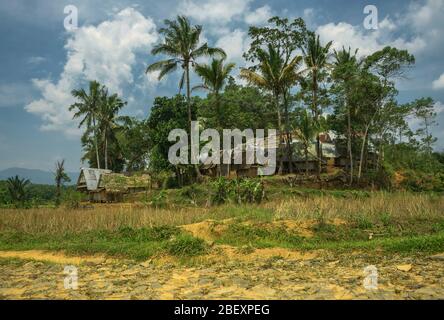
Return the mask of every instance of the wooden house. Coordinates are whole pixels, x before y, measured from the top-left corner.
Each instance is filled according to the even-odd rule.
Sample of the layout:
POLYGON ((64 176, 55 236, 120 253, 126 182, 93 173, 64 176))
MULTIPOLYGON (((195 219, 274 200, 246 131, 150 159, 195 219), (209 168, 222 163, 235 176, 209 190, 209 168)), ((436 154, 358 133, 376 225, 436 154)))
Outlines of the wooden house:
POLYGON ((129 176, 127 175, 114 173, 110 170, 87 168, 81 168, 81 169, 77 184, 77 190, 89 194, 90 201, 95 202, 117 202, 122 201, 125 194, 142 192, 150 188, 151 184, 151 180, 149 175, 135 175, 129 176))
MULTIPOLYGON (((249 143, 245 143, 237 147, 242 150, 243 164, 235 164, 233 157, 235 149, 229 151, 232 156, 232 160, 230 164, 223 164, 219 165, 213 164, 203 164, 200 169, 204 175, 213 176, 217 176, 220 170, 222 176, 229 178, 246 177, 254 177, 258 175, 259 169, 263 166, 257 163, 249 164, 245 164, 246 156, 246 147, 249 143)), ((297 137, 297 133, 293 133, 291 142, 292 154, 292 166, 294 172, 304 173, 306 170, 306 166, 308 166, 308 170, 312 173, 316 172, 318 163, 317 159, 316 144, 315 140, 312 141, 308 150, 308 162, 305 158, 305 151, 301 142, 297 137)), ((337 152, 335 143, 328 133, 323 133, 320 135, 321 161, 324 172, 332 172, 342 155, 337 152)), ((268 146, 275 149, 276 157, 276 174, 278 170, 280 162, 283 161, 283 168, 284 172, 289 172, 290 164, 290 160, 288 156, 287 149, 286 136, 282 137, 276 136, 276 144, 268 146)), ((261 146, 267 146, 265 142, 261 146)), ((251 141, 250 146, 255 144, 251 141)), ((205 161, 205 156, 201 160, 205 161)))

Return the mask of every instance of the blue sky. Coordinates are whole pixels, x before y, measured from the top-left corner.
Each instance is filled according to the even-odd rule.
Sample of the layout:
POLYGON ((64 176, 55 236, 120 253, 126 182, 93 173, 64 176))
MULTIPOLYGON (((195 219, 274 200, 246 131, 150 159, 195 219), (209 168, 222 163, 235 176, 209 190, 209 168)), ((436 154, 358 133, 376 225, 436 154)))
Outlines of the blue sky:
POLYGON ((146 76, 143 69, 156 59, 149 54, 151 48, 160 38, 157 31, 165 18, 173 18, 178 14, 185 14, 195 23, 204 26, 204 39, 211 45, 221 46, 228 52, 228 59, 243 67, 242 52, 248 48, 248 26, 265 24, 269 16, 278 15, 290 18, 303 17, 311 29, 317 31, 324 41, 333 40, 337 49, 343 46, 359 47, 361 56, 389 45, 407 49, 416 56, 417 63, 406 79, 399 81, 399 102, 406 102, 422 96, 432 96, 437 102, 438 124, 433 130, 438 139, 437 149, 444 149, 444 79, 444 36, 444 0, 405 1, 315 0, 286 0, 270 1, 240 0, 118 1, 110 0, 106 1, 0 0, 0 66, 2 71, 0 75, 0 168, 17 167, 52 169, 56 160, 66 158, 68 170, 77 170, 80 166, 81 149, 79 140, 80 132, 67 109, 72 101, 69 91, 83 85, 90 79, 97 79, 114 91, 120 93, 129 103, 124 113, 140 117, 147 117, 154 97, 177 94, 178 74, 174 74, 159 83, 154 75, 146 76), (378 8, 379 30, 367 30, 363 28, 364 6, 372 4, 378 8), (67 31, 64 27, 64 7, 71 4, 79 9, 79 25, 76 31, 67 31))

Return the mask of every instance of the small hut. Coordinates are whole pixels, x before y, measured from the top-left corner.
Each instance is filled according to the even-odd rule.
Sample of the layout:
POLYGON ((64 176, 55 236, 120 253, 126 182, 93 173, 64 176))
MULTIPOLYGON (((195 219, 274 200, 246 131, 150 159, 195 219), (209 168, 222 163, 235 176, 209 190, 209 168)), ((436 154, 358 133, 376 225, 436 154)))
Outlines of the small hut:
POLYGON ((77 185, 77 190, 89 194, 90 201, 97 202, 118 202, 123 200, 123 196, 126 194, 142 192, 150 188, 151 183, 151 179, 149 175, 137 175, 129 176, 122 174, 113 173, 111 170, 107 170, 86 168, 81 168, 81 170, 77 185))

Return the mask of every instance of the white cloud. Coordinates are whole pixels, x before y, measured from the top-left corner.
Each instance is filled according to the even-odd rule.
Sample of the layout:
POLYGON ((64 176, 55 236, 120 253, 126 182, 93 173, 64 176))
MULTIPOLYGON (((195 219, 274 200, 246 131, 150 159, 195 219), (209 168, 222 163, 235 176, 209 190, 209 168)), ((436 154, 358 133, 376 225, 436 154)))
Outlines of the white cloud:
POLYGON ((329 41, 333 41, 333 48, 337 50, 341 49, 343 47, 350 47, 353 49, 359 48, 358 56, 363 56, 368 55, 383 48, 384 46, 389 45, 399 48, 405 49, 414 54, 419 52, 425 48, 426 42, 419 37, 415 37, 410 40, 406 40, 403 38, 391 38, 391 32, 398 28, 388 17, 380 22, 378 30, 372 31, 363 30, 362 26, 354 26, 345 22, 333 23, 329 23, 318 27, 316 31, 324 42, 329 41))
POLYGON ((249 47, 250 41, 246 32, 239 29, 234 30, 234 31, 227 34, 222 37, 216 42, 216 46, 224 49, 227 54, 227 60, 235 62, 243 62, 242 54, 247 51, 249 47))
POLYGON ((435 112, 438 114, 440 114, 444 112, 444 104, 440 101, 436 101, 434 107, 435 112))
POLYGON ((438 79, 434 80, 432 85, 433 87, 433 89, 444 89, 444 72, 438 79))
POLYGON ((229 22, 234 18, 240 16, 247 11, 249 4, 252 0, 209 0, 205 1, 193 0, 185 0, 179 5, 178 10, 180 14, 183 14, 200 22, 206 22, 216 24, 225 24, 229 22))
POLYGON ((247 13, 245 16, 245 22, 248 24, 252 25, 256 25, 265 23, 271 18, 272 14, 272 12, 270 6, 266 5, 264 6, 259 8, 252 12, 247 13))
POLYGON ((66 109, 74 102, 70 92, 75 88, 89 80, 96 80, 104 84, 113 92, 122 93, 123 87, 134 82, 132 72, 136 62, 136 53, 141 52, 148 52, 151 47, 157 40, 156 26, 150 18, 146 18, 133 8, 126 8, 105 21, 96 26, 88 26, 82 27, 72 33, 69 37, 65 47, 67 51, 67 61, 57 83, 47 79, 34 79, 33 84, 40 92, 43 98, 31 102, 24 108, 29 112, 40 116, 44 122, 41 130, 55 130, 62 131, 69 136, 79 134, 75 124, 72 120, 72 114, 66 109))
POLYGON ((441 0, 427 0, 424 2, 411 2, 408 12, 405 18, 406 22, 410 23, 414 28, 421 31, 426 30, 432 31, 436 30, 440 31, 444 25, 442 15, 444 12, 444 2, 441 0))

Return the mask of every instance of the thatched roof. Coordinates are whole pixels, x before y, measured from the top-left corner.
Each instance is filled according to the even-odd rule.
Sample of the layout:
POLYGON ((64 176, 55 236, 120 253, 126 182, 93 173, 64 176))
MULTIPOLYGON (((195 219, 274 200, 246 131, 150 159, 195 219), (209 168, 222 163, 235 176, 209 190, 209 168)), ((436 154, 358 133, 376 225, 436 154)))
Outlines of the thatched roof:
POLYGON ((99 189, 103 189, 109 192, 116 192, 123 193, 127 192, 131 189, 148 188, 151 182, 151 177, 148 175, 142 175, 126 176, 122 174, 112 173, 102 174, 99 181, 99 189))

